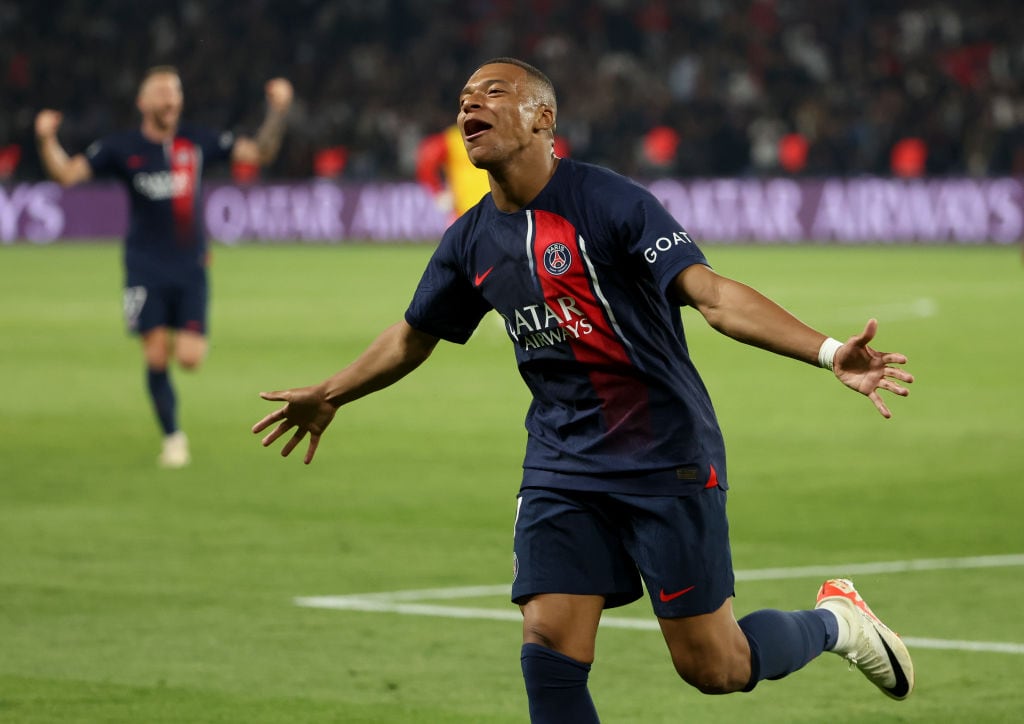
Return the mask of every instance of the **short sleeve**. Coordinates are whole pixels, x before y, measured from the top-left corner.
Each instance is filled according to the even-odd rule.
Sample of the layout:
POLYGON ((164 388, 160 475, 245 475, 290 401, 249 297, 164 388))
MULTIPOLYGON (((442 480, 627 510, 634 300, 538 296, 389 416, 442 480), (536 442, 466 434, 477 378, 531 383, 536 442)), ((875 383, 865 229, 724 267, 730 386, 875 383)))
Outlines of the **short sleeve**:
POLYGON ((492 308, 472 285, 464 273, 455 253, 456 236, 450 228, 427 265, 405 315, 405 319, 414 329, 459 344, 467 342, 483 316, 492 308))
POLYGON ((621 231, 625 233, 628 253, 649 269, 656 284, 664 293, 681 271, 694 264, 708 264, 706 257, 684 228, 651 193, 636 185, 630 193, 621 197, 625 205, 620 203, 618 212, 624 220, 621 231))
POLYGON ((230 131, 216 132, 200 128, 197 132, 197 141, 203 151, 204 158, 208 163, 221 162, 229 160, 237 138, 234 133, 230 131))
POLYGON ((120 169, 117 159, 117 154, 109 138, 97 140, 85 150, 85 156, 94 176, 108 176, 116 174, 120 169))

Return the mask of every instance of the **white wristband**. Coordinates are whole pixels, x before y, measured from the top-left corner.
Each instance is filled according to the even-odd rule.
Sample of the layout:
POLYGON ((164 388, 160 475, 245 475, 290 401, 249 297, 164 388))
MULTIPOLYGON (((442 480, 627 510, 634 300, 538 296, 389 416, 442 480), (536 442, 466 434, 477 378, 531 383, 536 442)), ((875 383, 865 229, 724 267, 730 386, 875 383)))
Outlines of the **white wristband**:
POLYGON ((818 365, 823 368, 833 370, 834 358, 837 351, 843 344, 843 343, 833 338, 829 337, 824 340, 819 349, 818 354, 818 365))

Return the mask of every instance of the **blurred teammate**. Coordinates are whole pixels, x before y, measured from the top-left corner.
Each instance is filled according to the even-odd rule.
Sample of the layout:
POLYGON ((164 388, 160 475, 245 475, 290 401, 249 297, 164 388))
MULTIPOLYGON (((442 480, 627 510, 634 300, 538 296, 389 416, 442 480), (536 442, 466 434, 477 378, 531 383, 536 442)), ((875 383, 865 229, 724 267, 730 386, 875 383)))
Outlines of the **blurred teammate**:
POLYGON ((487 172, 473 165, 467 155, 458 125, 452 125, 442 132, 425 137, 417 150, 417 180, 432 193, 439 208, 453 221, 479 202, 481 198, 490 191, 487 172))
POLYGON ((898 366, 906 357, 871 349, 876 321, 843 344, 807 326, 750 287, 716 274, 684 230, 646 190, 605 169, 554 157, 550 146, 556 118, 556 96, 548 78, 531 66, 507 57, 478 67, 461 93, 459 123, 471 161, 489 172, 492 192, 447 231, 423 276, 403 320, 388 328, 352 363, 320 384, 261 395, 286 404, 256 423, 254 433, 279 423, 263 440, 264 446, 291 432, 281 451, 286 456, 309 434, 305 462, 310 462, 338 407, 397 381, 427 359, 440 339, 464 344, 488 309, 496 309, 505 319, 520 371, 534 397, 526 418, 528 440, 515 524, 513 598, 524 614, 521 662, 533 722, 597 722, 587 683, 601 611, 640 598, 644 581, 678 674, 705 694, 749 691, 761 680, 782 678, 827 650, 848 658, 888 696, 901 700, 910 694, 915 676, 905 644, 873 615, 848 580, 834 579, 822 584, 813 611, 760 610, 736 620, 733 610, 734 581, 725 510, 727 479, 724 443, 709 396, 690 359, 677 307, 694 306, 713 328, 741 342, 830 369, 847 386, 867 396, 884 417, 891 417, 879 391, 905 396, 912 376, 898 366))
POLYGON ((65 187, 101 176, 111 176, 125 184, 130 196, 130 217, 124 248, 125 275, 123 305, 127 328, 141 337, 149 393, 164 437, 159 463, 169 468, 187 465, 190 458, 186 435, 177 426, 176 399, 167 368, 173 357, 184 369, 196 369, 207 351, 207 246, 199 204, 202 172, 208 165, 228 160, 266 165, 272 162, 279 149, 293 92, 289 81, 278 78, 266 84, 267 115, 255 138, 237 138, 229 132, 215 132, 180 122, 184 96, 176 68, 159 65, 146 72, 139 89, 136 104, 141 116, 140 128, 107 136, 91 145, 85 153, 69 157, 56 137, 63 116, 55 110, 41 110, 34 121, 40 157, 49 175, 65 187))

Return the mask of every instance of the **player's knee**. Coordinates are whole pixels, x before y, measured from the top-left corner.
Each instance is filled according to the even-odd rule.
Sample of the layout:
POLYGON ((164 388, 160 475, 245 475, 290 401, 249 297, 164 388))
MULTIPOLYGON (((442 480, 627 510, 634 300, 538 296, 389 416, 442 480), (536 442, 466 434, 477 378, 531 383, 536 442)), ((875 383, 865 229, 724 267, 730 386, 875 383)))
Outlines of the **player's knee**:
POLYGON ((192 371, 199 368, 203 360, 203 355, 196 355, 178 354, 178 362, 181 368, 185 370, 192 371))
POLYGON ((683 680, 704 694, 713 695, 727 694, 743 690, 747 686, 750 676, 749 662, 744 662, 737 659, 730 658, 726 659, 694 661, 674 661, 676 671, 683 680))
POLYGON ((558 637, 547 631, 543 626, 533 625, 528 625, 524 630, 524 643, 531 643, 540 645, 550 649, 557 650, 558 647, 557 642, 558 637))
POLYGON ((185 370, 195 370, 201 365, 206 356, 207 346, 204 339, 200 338, 182 336, 178 339, 175 350, 175 355, 177 363, 185 370))
POLYGON ((166 343, 160 343, 159 341, 147 340, 143 348, 143 357, 148 368, 156 370, 163 370, 167 368, 170 360, 170 353, 166 343))
POLYGON ((536 644, 570 657, 582 663, 592 663, 595 655, 594 646, 589 642, 574 640, 575 638, 556 628, 538 622, 524 625, 523 644, 536 644))

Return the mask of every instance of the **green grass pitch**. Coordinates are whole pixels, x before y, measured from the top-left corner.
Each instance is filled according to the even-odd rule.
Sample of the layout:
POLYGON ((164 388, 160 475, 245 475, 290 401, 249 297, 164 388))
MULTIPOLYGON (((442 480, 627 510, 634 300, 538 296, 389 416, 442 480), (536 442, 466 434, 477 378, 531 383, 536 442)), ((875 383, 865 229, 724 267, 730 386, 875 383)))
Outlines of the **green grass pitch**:
MULTIPOLYGON (((412 246, 245 246, 214 251, 211 355, 199 375, 175 372, 183 426, 191 437, 194 463, 180 472, 156 469, 158 434, 147 403, 138 345, 121 331, 119 248, 113 244, 0 247, 0 671, 0 722, 341 722, 506 723, 526 721, 516 622, 301 608, 294 597, 504 584, 511 575, 511 532, 524 436, 522 419, 527 401, 504 331, 489 317, 466 347, 442 344, 427 365, 395 386, 341 410, 311 467, 263 449, 248 428, 271 408, 256 392, 314 382, 343 365, 403 312, 431 249, 412 246)), ((875 315, 881 323, 876 347, 906 352, 918 380, 909 399, 889 398, 895 419, 883 421, 867 400, 845 390, 826 373, 737 344, 712 332, 690 309, 683 312, 692 352, 716 402, 729 446, 734 559, 737 570, 833 565, 838 576, 846 564, 1024 553, 1024 386, 1022 382, 1024 278, 1019 249, 983 247, 708 247, 715 268, 755 286, 825 332, 845 339, 875 315)), ((590 686, 606 722, 1018 722, 1023 715, 1024 566, 1006 567, 863 574, 855 580, 876 611, 907 638, 1014 644, 1010 652, 914 647, 919 687, 910 701, 892 703, 835 656, 824 656, 784 682, 764 682, 753 694, 706 698, 677 680, 658 632, 603 628, 590 686)), ((736 611, 810 606, 820 577, 738 582, 736 611)), ((514 612, 504 596, 434 603, 514 612)), ((643 601, 614 615, 650 620, 649 605, 643 601)))

